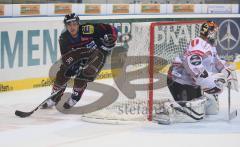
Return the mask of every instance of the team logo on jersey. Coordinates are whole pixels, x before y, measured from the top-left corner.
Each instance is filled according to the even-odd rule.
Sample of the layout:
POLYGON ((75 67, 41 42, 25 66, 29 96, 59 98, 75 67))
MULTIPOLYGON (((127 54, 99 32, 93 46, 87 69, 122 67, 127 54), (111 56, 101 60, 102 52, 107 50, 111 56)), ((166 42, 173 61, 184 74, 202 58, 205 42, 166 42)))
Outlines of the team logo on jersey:
POLYGON ((225 50, 232 50, 239 45, 240 39, 240 29, 238 25, 234 20, 228 19, 226 20, 224 20, 219 26, 219 31, 220 31, 218 35, 218 42, 221 48, 225 50))
POLYGON ((190 58, 190 62, 191 64, 196 66, 201 64, 201 60, 202 61, 200 56, 196 55, 192 55, 190 58))
POLYGON ((82 33, 85 34, 93 34, 94 32, 94 26, 92 25, 86 25, 82 26, 82 33))

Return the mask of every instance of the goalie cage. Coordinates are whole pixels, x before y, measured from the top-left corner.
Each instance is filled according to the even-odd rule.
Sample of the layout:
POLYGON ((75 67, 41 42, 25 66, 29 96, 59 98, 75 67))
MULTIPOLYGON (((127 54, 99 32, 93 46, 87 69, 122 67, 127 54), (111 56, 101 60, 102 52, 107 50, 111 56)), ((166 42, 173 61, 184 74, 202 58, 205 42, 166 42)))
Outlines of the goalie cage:
MULTIPOLYGON (((128 46, 127 57, 134 56, 133 60, 134 58, 138 62, 131 66, 127 66, 131 71, 136 70, 145 66, 148 74, 147 78, 143 79, 138 79, 130 82, 137 84, 142 84, 144 80, 147 81, 147 86, 145 91, 137 91, 135 99, 128 99, 126 95, 121 94, 115 102, 103 109, 90 113, 82 115, 82 120, 90 122, 99 123, 122 124, 134 122, 144 121, 148 120, 151 121, 154 114, 157 109, 167 100, 172 99, 172 97, 168 90, 166 86, 166 73, 171 62, 177 55, 182 54, 184 50, 192 39, 200 35, 200 28, 204 20, 196 20, 194 21, 181 21, 155 22, 133 23, 131 25, 131 33, 132 39, 128 42, 128 46), (139 113, 127 113, 127 110, 124 109, 124 113, 120 112, 120 108, 132 108, 139 113), (147 64, 141 63, 141 59, 136 59, 141 56, 148 57, 147 64), (160 77, 160 88, 155 89, 154 82, 160 77), (158 61, 156 58, 157 57, 164 60, 164 63, 158 61), (160 66, 160 69, 156 68, 160 66)), ((134 76, 140 77, 141 71, 134 76)))

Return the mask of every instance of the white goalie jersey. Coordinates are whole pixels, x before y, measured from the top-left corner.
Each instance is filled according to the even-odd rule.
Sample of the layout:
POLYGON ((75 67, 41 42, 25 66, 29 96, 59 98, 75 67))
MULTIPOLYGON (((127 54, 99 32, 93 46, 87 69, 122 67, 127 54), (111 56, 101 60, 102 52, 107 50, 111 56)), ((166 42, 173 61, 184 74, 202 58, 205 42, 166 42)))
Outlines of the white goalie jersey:
POLYGON ((215 80, 212 75, 222 72, 225 68, 225 61, 221 60, 217 54, 216 48, 212 46, 206 41, 199 37, 197 37, 191 41, 187 49, 185 50, 183 55, 181 56, 176 57, 172 64, 172 70, 169 74, 173 81, 175 81, 181 84, 184 84, 196 86, 196 85, 200 86, 205 90, 213 88, 216 86, 215 80))

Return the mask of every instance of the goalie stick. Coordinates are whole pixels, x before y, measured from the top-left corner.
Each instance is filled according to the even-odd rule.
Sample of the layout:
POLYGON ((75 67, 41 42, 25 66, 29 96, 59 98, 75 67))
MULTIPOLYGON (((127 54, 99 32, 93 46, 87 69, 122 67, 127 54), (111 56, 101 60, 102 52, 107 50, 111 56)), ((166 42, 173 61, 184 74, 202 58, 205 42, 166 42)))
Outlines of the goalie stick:
POLYGON ((31 115, 41 107, 44 103, 50 99, 57 97, 62 93, 63 89, 59 89, 61 90, 57 91, 50 96, 46 99, 34 109, 33 110, 29 112, 25 112, 17 110, 15 111, 15 115, 20 117, 23 118, 27 117, 31 115))
POLYGON ((237 110, 235 110, 231 112, 231 82, 228 82, 228 86, 227 84, 228 90, 228 119, 229 121, 235 118, 236 116, 237 118, 237 110))

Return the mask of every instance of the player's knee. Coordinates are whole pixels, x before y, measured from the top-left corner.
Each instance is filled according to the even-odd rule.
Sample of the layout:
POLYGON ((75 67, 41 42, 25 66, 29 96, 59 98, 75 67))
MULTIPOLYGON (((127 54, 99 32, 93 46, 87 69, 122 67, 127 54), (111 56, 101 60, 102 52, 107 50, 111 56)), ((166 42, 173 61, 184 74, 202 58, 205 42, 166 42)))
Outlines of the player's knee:
POLYGON ((61 86, 65 84, 66 84, 69 79, 70 78, 64 75, 64 71, 62 70, 61 70, 57 72, 55 81, 53 82, 57 85, 61 85, 61 86))

